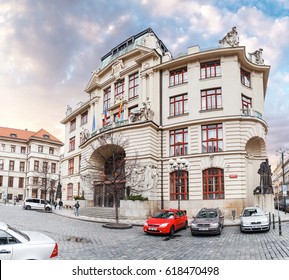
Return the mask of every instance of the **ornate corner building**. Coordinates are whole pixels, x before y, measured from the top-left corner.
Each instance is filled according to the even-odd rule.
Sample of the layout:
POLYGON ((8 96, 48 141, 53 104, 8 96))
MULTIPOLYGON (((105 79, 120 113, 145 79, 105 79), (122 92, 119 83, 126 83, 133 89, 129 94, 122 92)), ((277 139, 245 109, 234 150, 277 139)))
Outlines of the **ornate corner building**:
POLYGON ((244 206, 255 205, 253 191, 259 184, 258 170, 261 162, 266 158, 266 137, 268 128, 264 116, 264 104, 270 67, 264 64, 261 49, 247 55, 244 46, 240 46, 237 30, 234 26, 219 43, 219 47, 203 50, 198 46, 188 47, 188 52, 174 58, 164 44, 150 28, 124 41, 101 58, 100 67, 93 72, 85 90, 89 99, 78 104, 77 108, 67 107, 66 117, 60 122, 65 125, 65 137, 64 156, 62 160, 62 199, 68 203, 76 196, 84 195, 88 206, 112 206, 114 202, 104 186, 88 186, 83 179, 83 175, 90 172, 88 161, 104 167, 106 163, 97 158, 95 152, 99 147, 98 139, 106 133, 121 134, 129 140, 129 146, 124 152, 127 159, 132 158, 136 152, 145 169, 144 185, 148 187, 144 194, 153 203, 155 208, 176 208, 180 198, 181 207, 190 215, 202 207, 221 207, 228 214, 234 209, 239 212, 244 206), (188 168, 179 174, 170 168, 170 159, 184 158, 188 164, 188 168))
POLYGON ((40 198, 50 200, 54 200, 57 185, 60 175, 60 147, 64 144, 44 129, 42 129, 37 132, 12 128, 0 127, 0 200, 9 201, 22 201, 25 197, 40 198))

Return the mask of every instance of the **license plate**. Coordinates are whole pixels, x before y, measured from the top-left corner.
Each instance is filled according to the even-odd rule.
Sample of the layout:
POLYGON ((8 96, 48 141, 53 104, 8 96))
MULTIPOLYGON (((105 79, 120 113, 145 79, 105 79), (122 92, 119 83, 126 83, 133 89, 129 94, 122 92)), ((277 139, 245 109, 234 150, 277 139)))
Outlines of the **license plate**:
POLYGON ((208 231, 208 228, 199 228, 200 231, 208 231))
POLYGON ((156 231, 158 229, 154 228, 148 228, 149 231, 156 231))

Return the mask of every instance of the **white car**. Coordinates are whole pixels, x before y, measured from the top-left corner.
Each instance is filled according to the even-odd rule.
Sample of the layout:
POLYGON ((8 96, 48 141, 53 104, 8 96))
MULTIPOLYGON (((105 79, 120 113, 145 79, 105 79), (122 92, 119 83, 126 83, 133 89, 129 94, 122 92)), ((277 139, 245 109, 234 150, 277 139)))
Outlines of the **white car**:
POLYGON ((241 232, 245 232, 260 231, 269 231, 270 229, 270 224, 268 216, 258 207, 246 207, 242 212, 240 216, 240 228, 241 232))
POLYGON ((7 223, 0 222, 0 260, 44 260, 54 258, 58 256, 58 244, 54 240, 47 236, 43 234, 38 232, 28 231, 20 231, 13 228, 6 224, 7 223))

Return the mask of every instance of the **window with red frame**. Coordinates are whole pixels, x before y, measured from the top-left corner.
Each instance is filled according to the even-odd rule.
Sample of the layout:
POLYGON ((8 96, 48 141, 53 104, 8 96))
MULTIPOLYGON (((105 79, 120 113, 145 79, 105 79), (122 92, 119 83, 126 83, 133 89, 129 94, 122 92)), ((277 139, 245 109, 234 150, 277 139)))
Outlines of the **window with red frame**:
POLYGON ((110 87, 104 90, 104 92, 103 111, 106 109, 108 109, 110 107, 111 99, 111 87, 110 87))
POLYGON ((251 76, 250 72, 247 71, 241 68, 240 73, 241 71, 241 83, 246 86, 249 87, 251 87, 251 76))
POLYGON ((203 171, 203 199, 205 200, 224 199, 224 173, 223 169, 217 168, 210 168, 203 171))
POLYGON ((124 90, 124 79, 121 80, 115 83, 115 92, 114 94, 115 98, 123 99, 121 98, 123 98, 124 90))
POLYGON ((170 70, 169 85, 172 86, 180 84, 187 82, 187 67, 179 69, 171 71, 170 70))
POLYGON ((188 152, 188 128, 182 128, 184 129, 179 129, 170 131, 170 156, 177 156, 186 155, 188 152))
POLYGON ((18 188, 23 188, 24 186, 24 178, 23 177, 19 177, 18 186, 18 188))
POLYGON ((73 138, 70 138, 69 143, 69 151, 71 151, 75 150, 75 137, 71 137, 73 138))
POLYGON ((220 62, 219 60, 217 61, 207 62, 201 63, 201 79, 203 79, 213 77, 217 77, 221 76, 221 69, 220 62))
POLYGON ((76 119, 73 119, 70 123, 70 132, 76 129, 76 119))
POLYGON ((246 115, 250 115, 250 110, 252 107, 252 99, 242 94, 242 113, 246 115))
POLYGON ((72 200, 73 198, 73 184, 71 183, 70 182, 67 186, 67 200, 72 200))
POLYGON ((8 187, 13 187, 14 181, 14 177, 10 176, 8 178, 8 187))
POLYGON ((81 114, 81 125, 83 125, 87 123, 88 121, 88 111, 87 111, 81 114))
POLYGON ((69 160, 68 163, 68 175, 73 175, 74 173, 74 159, 73 158, 69 160))
POLYGON ((215 109, 222 108, 222 93, 221 88, 213 88, 215 89, 210 89, 202 90, 201 93, 201 110, 210 110, 215 109))
POLYGON ((180 195, 180 200, 188 200, 189 198, 189 189, 188 172, 186 171, 179 171, 180 173, 178 178, 178 171, 175 171, 170 173, 170 200, 178 200, 178 196, 180 195))
POLYGON ((138 94, 139 86, 139 74, 137 73, 135 74, 134 74, 130 76, 129 77, 129 99, 132 99, 138 97, 139 93, 138 94))
POLYGON ((175 96, 170 98, 170 116, 175 116, 184 114, 188 112, 188 95, 186 94, 181 94, 183 95, 175 96))
POLYGON ((223 137, 222 124, 214 124, 210 125, 203 125, 202 128, 202 152, 206 153, 209 152, 218 152, 223 150, 223 137))

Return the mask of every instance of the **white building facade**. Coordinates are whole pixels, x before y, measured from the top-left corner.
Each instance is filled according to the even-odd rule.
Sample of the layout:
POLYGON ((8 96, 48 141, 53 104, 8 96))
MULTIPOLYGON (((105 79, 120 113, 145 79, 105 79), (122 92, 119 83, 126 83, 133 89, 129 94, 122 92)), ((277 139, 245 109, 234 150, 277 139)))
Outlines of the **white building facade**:
POLYGON ((261 49, 246 56, 245 47, 240 45, 235 27, 220 42, 220 47, 203 51, 198 46, 190 47, 187 53, 173 58, 167 48, 150 28, 128 39, 113 49, 102 58, 100 68, 94 72, 85 90, 89 97, 88 101, 79 103, 77 108, 73 110, 68 106, 66 116, 61 123, 65 125, 65 149, 62 164, 62 197, 68 204, 75 196, 84 195, 88 206, 111 206, 111 199, 105 196, 105 190, 96 186, 88 186, 81 178, 90 171, 87 162, 96 160, 94 152, 99 146, 97 139, 108 132, 122 135, 128 139, 130 144, 125 153, 127 159, 131 158, 137 153, 140 161, 145 167, 145 184, 148 188, 144 194, 152 204, 154 210, 161 208, 176 208, 180 199, 181 208, 186 210, 190 216, 195 213, 202 207, 221 207, 228 216, 233 209, 239 213, 244 206, 255 205, 256 199, 252 192, 259 184, 260 179, 257 173, 261 163, 266 157, 266 137, 268 128, 264 116, 264 104, 270 67, 265 65, 261 49), (188 163, 188 169, 179 173, 169 168, 169 160, 179 158, 185 159, 188 163))
POLYGON ((60 147, 63 145, 62 142, 45 130, 42 129, 37 132, 4 127, 0 127, 0 200, 9 201, 21 201, 27 197, 50 199, 55 200, 56 190, 60 177, 60 147))

